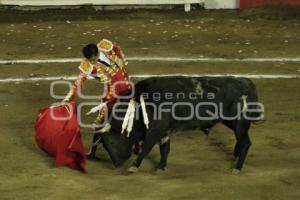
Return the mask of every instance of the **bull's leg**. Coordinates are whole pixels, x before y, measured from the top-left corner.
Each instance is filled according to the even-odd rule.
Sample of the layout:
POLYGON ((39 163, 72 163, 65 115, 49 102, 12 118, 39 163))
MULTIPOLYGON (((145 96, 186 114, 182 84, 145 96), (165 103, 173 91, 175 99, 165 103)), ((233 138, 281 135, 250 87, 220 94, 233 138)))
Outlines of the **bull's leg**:
POLYGON ((242 168, 246 157, 249 149, 251 145, 251 142, 248 133, 248 131, 250 127, 250 122, 246 121, 240 121, 237 125, 235 133, 237 139, 237 143, 235 149, 236 149, 235 152, 236 153, 238 158, 237 161, 235 169, 233 171, 234 173, 238 173, 242 168))
POLYGON ((239 150, 238 154, 239 153, 236 166, 236 169, 241 170, 242 168, 246 157, 249 149, 251 145, 251 143, 250 139, 248 135, 248 132, 247 135, 243 137, 239 143, 239 150))
MULTIPOLYGON (((237 121, 223 121, 222 123, 227 127, 234 131, 235 133, 235 135, 237 135, 236 133, 237 121)), ((237 136, 236 139, 236 143, 234 149, 233 154, 235 158, 236 160, 239 155, 239 144, 237 136)))
POLYGON ((152 149, 155 144, 155 141, 152 137, 150 141, 149 138, 145 140, 142 146, 141 152, 139 153, 137 158, 132 165, 128 170, 128 172, 134 173, 138 171, 138 169, 140 166, 143 160, 149 153, 152 149))
POLYGON ((238 158, 239 154, 239 144, 237 141, 234 148, 234 153, 233 154, 236 159, 238 158))
POLYGON ((165 168, 167 165, 167 161, 168 155, 170 151, 170 140, 168 140, 168 141, 160 145, 160 154, 161 156, 160 161, 156 168, 158 170, 165 170, 165 168))
POLYGON ((100 141, 101 139, 101 134, 99 133, 94 133, 93 139, 92 141, 92 145, 89 151, 86 156, 87 156, 88 159, 92 159, 96 158, 96 153, 97 147, 100 142, 99 139, 100 141), (99 142, 97 142, 98 140, 99 142))

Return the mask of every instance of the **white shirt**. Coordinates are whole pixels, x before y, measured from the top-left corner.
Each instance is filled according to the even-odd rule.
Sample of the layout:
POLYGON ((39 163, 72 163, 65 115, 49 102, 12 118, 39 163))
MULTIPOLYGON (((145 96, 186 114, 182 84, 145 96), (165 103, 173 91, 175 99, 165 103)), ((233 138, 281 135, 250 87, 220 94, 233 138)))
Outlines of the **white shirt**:
POLYGON ((109 58, 107 58, 107 57, 104 53, 100 51, 100 54, 99 59, 104 62, 108 64, 109 65, 111 65, 109 58))

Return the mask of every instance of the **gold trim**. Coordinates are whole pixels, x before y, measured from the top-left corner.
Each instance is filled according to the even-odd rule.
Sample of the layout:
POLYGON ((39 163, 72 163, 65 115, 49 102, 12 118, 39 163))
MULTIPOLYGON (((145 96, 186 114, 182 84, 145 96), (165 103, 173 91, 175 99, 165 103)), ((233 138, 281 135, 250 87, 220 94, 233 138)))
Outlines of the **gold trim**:
POLYGON ((82 73, 83 71, 83 73, 88 75, 92 73, 93 69, 93 65, 86 59, 83 59, 80 64, 78 68, 79 68, 82 73))
POLYGON ((100 51, 107 52, 111 51, 113 48, 113 44, 110 40, 104 39, 102 39, 97 45, 97 46, 100 51))

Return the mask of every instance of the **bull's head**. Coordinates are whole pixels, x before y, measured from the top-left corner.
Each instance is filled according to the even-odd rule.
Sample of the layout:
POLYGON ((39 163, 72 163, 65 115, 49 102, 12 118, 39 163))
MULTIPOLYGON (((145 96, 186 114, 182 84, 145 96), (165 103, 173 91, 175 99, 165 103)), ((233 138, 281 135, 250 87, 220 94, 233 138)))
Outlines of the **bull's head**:
POLYGON ((111 132, 105 133, 102 136, 103 145, 109 154, 112 161, 115 167, 116 166, 117 167, 122 165, 125 161, 129 159, 132 153, 132 146, 129 141, 129 139, 125 136, 127 135, 122 134, 119 132, 109 131, 111 132))
POLYGON ((127 100, 129 99, 118 102, 120 103, 115 104, 114 108, 114 112, 112 114, 111 125, 111 129, 108 133, 104 133, 102 136, 103 146, 108 152, 113 163, 116 167, 122 165, 125 161, 129 159, 132 153, 132 145, 141 139, 146 128, 142 120, 142 115, 140 112, 138 118, 135 117, 136 112, 135 112, 137 108, 134 101, 130 99, 131 100, 127 100), (129 120, 125 115, 130 110, 134 116, 133 118, 130 118, 131 122, 131 128, 132 129, 128 130, 129 125, 126 129, 123 130, 123 123, 127 124, 125 119, 129 120), (133 106, 134 107, 133 111, 131 110, 129 106, 133 106), (128 131, 130 133, 128 136, 128 131), (124 134, 120 133, 123 132, 124 134))

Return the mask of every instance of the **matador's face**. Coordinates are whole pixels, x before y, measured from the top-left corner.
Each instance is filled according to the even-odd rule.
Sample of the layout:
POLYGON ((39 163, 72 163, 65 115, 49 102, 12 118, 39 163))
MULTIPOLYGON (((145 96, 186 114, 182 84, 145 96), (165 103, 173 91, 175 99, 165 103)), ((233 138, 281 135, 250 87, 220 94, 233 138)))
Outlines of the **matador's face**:
POLYGON ((96 64, 99 58, 100 54, 100 52, 98 52, 98 54, 94 56, 92 56, 89 60, 90 63, 92 64, 96 64))

